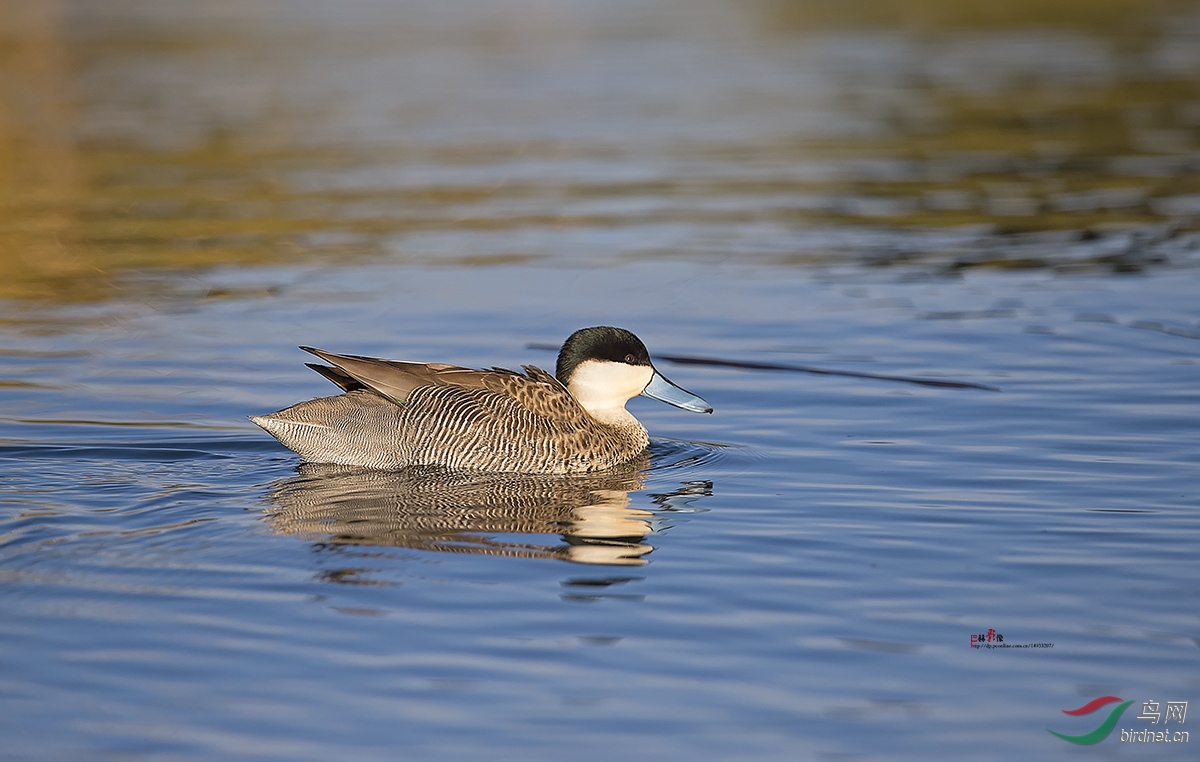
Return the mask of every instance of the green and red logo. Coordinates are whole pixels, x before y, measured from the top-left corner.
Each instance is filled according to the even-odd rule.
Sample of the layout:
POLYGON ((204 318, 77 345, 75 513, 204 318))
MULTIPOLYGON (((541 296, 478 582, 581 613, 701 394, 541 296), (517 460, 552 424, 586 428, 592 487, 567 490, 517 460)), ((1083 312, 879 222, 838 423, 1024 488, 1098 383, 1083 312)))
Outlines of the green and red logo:
POLYGON ((1110 734, 1123 713, 1133 701, 1110 695, 1097 698, 1076 709, 1070 710, 1062 710, 1066 715, 1079 716, 1089 714, 1109 704, 1116 702, 1122 702, 1112 709, 1105 720, 1091 732, 1079 735, 1067 735, 1047 728, 1048 732, 1064 740, 1075 744, 1086 745, 1094 744, 1103 740, 1110 734))
MULTIPOLYGON (((1123 728, 1120 733, 1120 742, 1125 743, 1187 743, 1190 739, 1190 732, 1180 729, 1186 719, 1187 701, 1166 701, 1164 711, 1159 711, 1164 702, 1154 700, 1142 701, 1141 711, 1135 719, 1160 727, 1123 728), (1166 727, 1174 721, 1175 727, 1166 727)), ((1068 735, 1046 728, 1048 732, 1068 742, 1083 745, 1096 744, 1109 736, 1122 715, 1133 701, 1110 695, 1097 698, 1076 709, 1062 710, 1065 714, 1076 716, 1086 715, 1110 704, 1121 702, 1110 710, 1107 717, 1091 732, 1078 735, 1068 735)))

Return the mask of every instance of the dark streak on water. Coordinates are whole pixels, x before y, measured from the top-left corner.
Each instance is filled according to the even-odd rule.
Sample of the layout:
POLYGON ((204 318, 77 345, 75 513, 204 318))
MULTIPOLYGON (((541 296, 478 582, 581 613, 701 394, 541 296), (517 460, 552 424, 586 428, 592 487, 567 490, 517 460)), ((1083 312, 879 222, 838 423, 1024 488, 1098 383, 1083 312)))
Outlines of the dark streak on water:
MULTIPOLYGON (((934 387, 949 388, 976 389, 991 391, 1001 391, 995 387, 976 383, 937 379, 919 378, 821 368, 787 364, 741 361, 708 357, 656 354, 655 358, 672 363, 684 365, 702 365, 751 370, 786 371, 822 375, 827 375, 888 381, 934 387)), ((557 347, 551 345, 530 343, 527 348, 556 351, 557 347)))

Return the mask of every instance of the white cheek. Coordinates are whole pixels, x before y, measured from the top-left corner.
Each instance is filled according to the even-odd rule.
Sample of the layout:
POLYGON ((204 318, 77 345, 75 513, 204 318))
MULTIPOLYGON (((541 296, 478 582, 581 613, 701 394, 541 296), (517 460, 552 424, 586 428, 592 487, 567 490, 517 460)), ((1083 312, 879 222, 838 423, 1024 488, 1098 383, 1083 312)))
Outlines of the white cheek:
POLYGON ((647 366, 632 366, 621 363, 588 360, 578 366, 570 379, 569 388, 572 394, 586 410, 595 411, 623 407, 628 400, 642 392, 653 376, 653 369, 647 366))

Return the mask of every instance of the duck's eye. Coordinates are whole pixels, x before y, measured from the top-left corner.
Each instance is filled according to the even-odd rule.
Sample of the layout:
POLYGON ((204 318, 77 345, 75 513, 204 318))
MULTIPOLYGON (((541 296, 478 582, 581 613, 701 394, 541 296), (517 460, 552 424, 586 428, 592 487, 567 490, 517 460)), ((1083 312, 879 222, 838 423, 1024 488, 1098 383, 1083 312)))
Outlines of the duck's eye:
POLYGON ((632 354, 627 354, 624 359, 624 362, 628 364, 635 364, 636 360, 635 356, 632 354))

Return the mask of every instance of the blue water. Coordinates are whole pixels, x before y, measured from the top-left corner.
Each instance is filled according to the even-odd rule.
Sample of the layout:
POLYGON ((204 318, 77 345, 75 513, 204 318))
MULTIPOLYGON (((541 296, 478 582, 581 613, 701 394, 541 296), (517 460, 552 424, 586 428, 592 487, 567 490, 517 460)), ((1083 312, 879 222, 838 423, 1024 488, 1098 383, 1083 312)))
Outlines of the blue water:
POLYGON ((924 757, 931 751, 972 758, 1057 757, 1068 746, 1043 730, 1086 733, 1098 722, 1060 714, 1099 695, 1186 701, 1197 692, 1197 380, 1195 271, 1124 277, 1000 273, 910 284, 870 273, 829 282, 805 270, 666 264, 595 269, 358 267, 210 273, 213 283, 278 286, 276 297, 54 310, 55 326, 28 315, 5 338, 5 391, 2 657, 5 736, 10 758, 547 758, 567 744, 578 758, 924 757), (498 484, 446 489, 387 475, 297 473, 295 457, 242 418, 327 391, 294 344, 482 365, 550 362, 553 354, 524 347, 615 316, 662 352, 986 383, 1000 391, 925 387, 879 380, 661 363, 669 376, 713 402, 714 416, 694 416, 644 399, 630 403, 656 438, 649 468, 583 488, 595 497, 590 527, 574 484, 498 484), (1009 644, 1053 643, 1042 649, 972 650, 969 636, 992 628, 1009 644), (574 293, 547 310, 542 294, 574 293))
POLYGON ((655 759, 662 760, 1192 759, 1192 743, 1123 744, 1121 731, 1188 731, 1195 722, 1139 719, 1146 702, 1200 702, 1200 261, 1195 12, 1144 10, 1138 25, 1113 22, 1107 5, 1082 19, 958 27, 956 17, 882 26, 773 4, 344 4, 197 3, 69 3, 0 59, 0 91, 0 147, 22 170, 0 181, 0 752, 3 760, 655 759), (296 347, 483 367, 554 366, 554 347, 576 328, 615 323, 642 336, 663 373, 716 408, 702 417, 643 398, 629 404, 654 439, 646 460, 587 478, 440 476, 309 469, 246 418, 333 391, 296 347), (1088 734, 1108 713, 1062 714, 1105 694, 1133 701, 1101 743, 1079 747, 1047 733, 1088 734))

